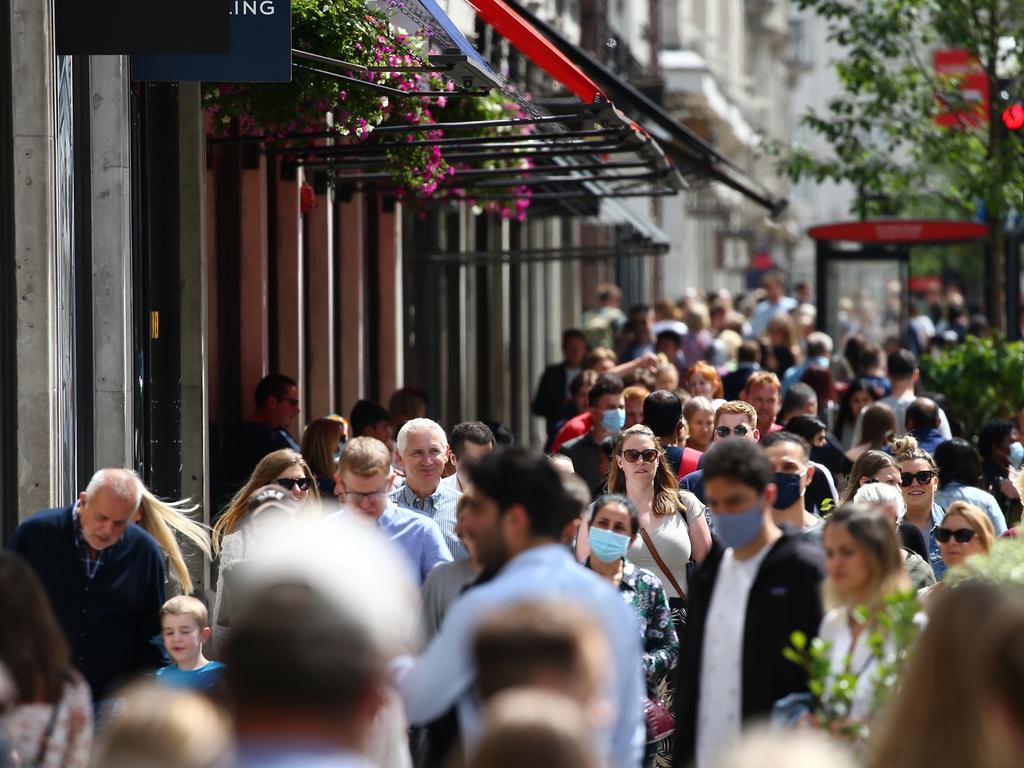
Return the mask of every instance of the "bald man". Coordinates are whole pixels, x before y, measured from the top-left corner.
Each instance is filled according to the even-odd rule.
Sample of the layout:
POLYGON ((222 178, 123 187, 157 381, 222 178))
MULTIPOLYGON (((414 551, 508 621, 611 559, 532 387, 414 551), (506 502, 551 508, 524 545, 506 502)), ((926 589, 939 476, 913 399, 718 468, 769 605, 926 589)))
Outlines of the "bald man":
POLYGON ((91 685, 95 701, 106 699, 116 686, 135 674, 162 665, 163 657, 158 614, 164 599, 164 558, 155 540, 130 520, 141 503, 142 484, 134 473, 119 469, 104 469, 97 472, 73 505, 41 511, 26 519, 13 533, 9 547, 30 563, 41 580, 70 647, 73 663, 91 685))

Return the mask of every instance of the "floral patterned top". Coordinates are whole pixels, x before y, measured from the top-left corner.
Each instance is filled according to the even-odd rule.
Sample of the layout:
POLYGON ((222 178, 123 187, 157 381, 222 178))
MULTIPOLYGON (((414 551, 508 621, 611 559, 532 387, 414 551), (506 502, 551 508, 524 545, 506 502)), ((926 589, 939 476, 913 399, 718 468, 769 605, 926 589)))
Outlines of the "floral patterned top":
POLYGON ((0 719, 0 725, 8 734, 14 751, 25 766, 38 766, 42 768, 86 768, 89 764, 93 730, 93 712, 91 695, 88 685, 79 675, 65 685, 63 697, 57 705, 56 716, 53 704, 25 704, 17 706, 0 719))
POLYGON ((620 590, 625 602, 633 608, 637 616, 643 643, 643 665, 648 690, 653 691, 664 677, 675 667, 678 659, 679 644, 667 597, 661 582, 655 574, 628 561, 624 561, 620 590))

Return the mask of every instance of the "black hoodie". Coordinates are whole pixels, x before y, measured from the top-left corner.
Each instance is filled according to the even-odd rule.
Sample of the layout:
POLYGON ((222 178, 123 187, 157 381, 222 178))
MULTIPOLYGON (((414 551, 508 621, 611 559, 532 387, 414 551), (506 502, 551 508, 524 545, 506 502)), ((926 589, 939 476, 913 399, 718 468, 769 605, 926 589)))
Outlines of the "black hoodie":
MULTIPOLYGON (((803 669, 783 658, 783 649, 789 646, 792 632, 799 630, 811 638, 817 635, 822 616, 821 583, 824 577, 823 553, 820 548, 792 532, 784 529, 783 536, 774 544, 761 564, 749 594, 744 628, 741 714, 744 722, 769 715, 775 702, 789 694, 807 691, 807 679, 803 669)), ((707 558, 691 577, 686 631, 678 665, 675 704, 677 722, 675 765, 682 768, 692 764, 696 748, 697 710, 700 694, 702 658, 706 620, 724 550, 717 538, 707 558)))

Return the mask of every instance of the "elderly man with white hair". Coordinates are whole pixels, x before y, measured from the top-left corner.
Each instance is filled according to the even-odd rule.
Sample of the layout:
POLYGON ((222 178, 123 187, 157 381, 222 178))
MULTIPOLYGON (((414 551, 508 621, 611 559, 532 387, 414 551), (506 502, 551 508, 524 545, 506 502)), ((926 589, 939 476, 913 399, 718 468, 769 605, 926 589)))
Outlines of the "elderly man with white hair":
POLYGON ((916 551, 918 539, 908 540, 908 536, 918 535, 921 549, 925 544, 917 527, 903 521, 906 511, 904 498, 898 487, 876 482, 861 486, 853 498, 854 503, 877 507, 893 520, 902 539, 902 550, 907 574, 914 588, 918 590, 936 583, 934 572, 929 562, 916 551))
POLYGON ((390 500, 397 506, 413 510, 430 518, 439 526, 449 550, 456 560, 468 558, 468 553, 456 534, 456 508, 461 492, 441 482, 443 471, 448 460, 449 448, 446 433, 438 423, 426 418, 415 418, 405 423, 397 435, 397 449, 406 473, 406 484, 390 493, 390 500))
POLYGON ((10 540, 10 547, 32 565, 42 582, 73 653, 72 662, 86 678, 97 701, 106 698, 116 686, 138 672, 162 666, 159 614, 164 598, 164 560, 156 540, 130 521, 142 502, 143 485, 133 473, 120 469, 99 469, 73 505, 38 512, 21 523, 10 540))

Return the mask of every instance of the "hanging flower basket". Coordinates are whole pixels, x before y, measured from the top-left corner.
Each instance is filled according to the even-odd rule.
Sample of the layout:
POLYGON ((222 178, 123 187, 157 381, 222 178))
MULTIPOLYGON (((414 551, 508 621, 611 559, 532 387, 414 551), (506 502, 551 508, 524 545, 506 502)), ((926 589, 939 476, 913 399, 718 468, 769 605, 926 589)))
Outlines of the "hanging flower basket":
MULTIPOLYGON (((258 136, 285 148, 312 141, 295 135, 333 131, 340 140, 363 142, 381 125, 434 125, 440 119, 495 119, 519 114, 517 104, 498 92, 485 97, 455 99, 419 97, 393 98, 357 84, 349 85, 308 70, 295 69, 291 83, 256 84, 204 83, 203 100, 216 135, 258 136)), ((367 7, 362 0, 292 0, 293 48, 326 53, 329 57, 363 66, 416 66, 426 60, 426 40, 393 27, 385 10, 367 7)), ((388 171, 397 185, 399 198, 410 201, 442 196, 454 199, 469 199, 468 190, 456 190, 441 183, 456 171, 445 159, 440 145, 417 144, 388 151, 388 171)), ((350 72, 345 74, 407 92, 453 90, 453 85, 435 74, 418 72, 350 72)), ((523 217, 530 199, 524 189, 510 189, 509 199, 486 207, 506 217, 523 217)), ((406 134, 405 139, 441 140, 442 128, 406 134)), ((481 136, 511 129, 481 128, 481 136)), ((500 160, 508 167, 527 167, 500 160)))

